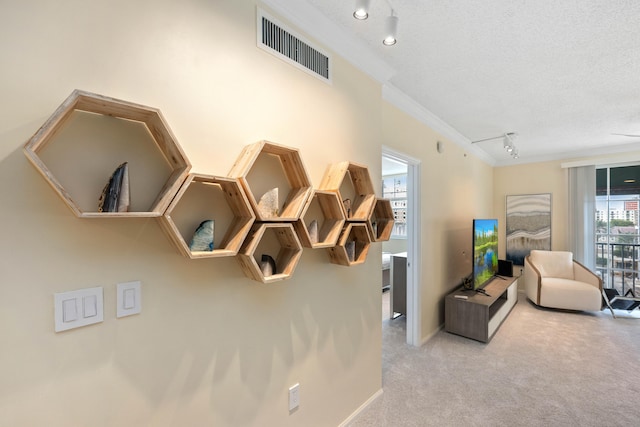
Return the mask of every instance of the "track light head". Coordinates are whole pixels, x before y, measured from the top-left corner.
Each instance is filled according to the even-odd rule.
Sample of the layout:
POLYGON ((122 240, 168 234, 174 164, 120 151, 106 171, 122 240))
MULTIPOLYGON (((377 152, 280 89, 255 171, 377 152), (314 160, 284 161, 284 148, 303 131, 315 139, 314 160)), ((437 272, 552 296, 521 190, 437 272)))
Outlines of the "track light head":
POLYGON ((386 46, 391 46, 397 44, 397 35, 398 21, 399 21, 398 17, 394 15, 393 11, 392 9, 391 15, 385 18, 385 29, 383 43, 386 46))
POLYGON ((517 136, 516 132, 509 132, 499 136, 486 138, 480 140, 472 141, 470 142, 473 144, 486 141, 495 140, 502 138, 503 140, 503 148, 511 155, 513 159, 519 159, 519 154, 517 149, 515 146, 514 141, 517 136))
POLYGON ((368 17, 368 12, 369 8, 370 0, 356 0, 356 6, 353 15, 354 18, 360 20, 366 20, 368 17))

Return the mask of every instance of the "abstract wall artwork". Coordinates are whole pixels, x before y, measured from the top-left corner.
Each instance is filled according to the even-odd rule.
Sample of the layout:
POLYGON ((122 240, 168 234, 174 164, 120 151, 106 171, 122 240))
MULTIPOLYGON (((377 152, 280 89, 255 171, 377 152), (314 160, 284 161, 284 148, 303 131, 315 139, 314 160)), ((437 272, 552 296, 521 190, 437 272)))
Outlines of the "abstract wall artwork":
POLYGON ((551 193, 543 194, 521 195, 506 195, 506 258, 517 265, 524 265, 524 259, 532 249, 551 250, 551 193))

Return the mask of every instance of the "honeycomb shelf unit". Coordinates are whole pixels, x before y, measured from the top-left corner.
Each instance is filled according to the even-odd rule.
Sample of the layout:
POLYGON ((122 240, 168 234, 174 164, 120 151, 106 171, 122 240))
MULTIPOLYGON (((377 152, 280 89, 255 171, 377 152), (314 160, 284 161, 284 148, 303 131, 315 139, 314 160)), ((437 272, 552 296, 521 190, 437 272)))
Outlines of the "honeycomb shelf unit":
POLYGON ((321 190, 337 192, 342 202, 345 218, 349 221, 368 221, 375 202, 375 192, 367 166, 348 161, 336 163, 328 166, 319 187, 321 190), (344 205, 346 200, 350 200, 350 209, 344 205))
POLYGON ((390 200, 386 199, 376 198, 375 200, 374 207, 366 223, 372 242, 380 242, 389 240, 393 229, 394 221, 394 216, 390 200))
POLYGON ((344 212, 342 208, 342 203, 337 193, 330 191, 314 190, 312 194, 304 208, 300 219, 293 224, 301 242, 304 247, 316 249, 333 247, 337 242, 345 222, 344 212), (316 239, 312 239, 311 226, 315 220, 317 234, 316 239))
POLYGON ((254 223, 237 257, 246 276, 254 280, 264 283, 271 283, 287 279, 291 277, 300 259, 303 249, 292 224, 284 222, 280 223, 272 222, 268 223, 254 223), (261 263, 263 255, 268 255, 275 260, 276 269, 272 274, 267 276, 262 272, 261 263))
POLYGON ((74 90, 25 145, 24 152, 28 159, 75 215, 82 218, 126 217, 161 217, 190 171, 191 165, 158 109, 79 90, 74 90), (131 208, 129 212, 98 212, 98 199, 111 174, 117 166, 125 161, 129 163, 131 194, 131 208))
POLYGON ((307 172, 297 149, 284 146, 267 141, 261 141, 245 146, 231 169, 229 176, 236 178, 240 181, 255 212, 257 221, 266 222, 289 221, 293 222, 298 220, 307 201, 313 190, 307 172), (277 210, 268 209, 269 204, 263 201, 269 195, 276 198, 277 210), (282 198, 273 195, 286 194, 286 197, 282 198))
POLYGON ((210 258, 237 255, 255 220, 255 216, 242 187, 236 179, 193 173, 188 176, 164 214, 160 219, 162 227, 181 254, 192 259, 210 258), (214 219, 214 249, 210 251, 192 251, 188 244, 201 221, 214 219))
POLYGON ((336 246, 327 249, 331 263, 346 266, 351 266, 361 264, 365 262, 371 242, 367 225, 363 222, 347 222, 343 229, 338 242, 336 246), (352 244, 353 256, 350 256, 348 246, 352 244))

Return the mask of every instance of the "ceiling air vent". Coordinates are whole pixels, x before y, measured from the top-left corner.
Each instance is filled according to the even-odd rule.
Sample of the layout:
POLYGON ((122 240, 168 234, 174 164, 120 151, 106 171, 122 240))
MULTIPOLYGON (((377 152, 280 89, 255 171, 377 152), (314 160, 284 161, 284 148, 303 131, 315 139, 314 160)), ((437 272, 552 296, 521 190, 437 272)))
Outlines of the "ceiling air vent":
POLYGON ((288 62, 306 72, 320 78, 325 81, 330 81, 330 56, 313 47, 298 36, 293 34, 290 30, 286 29, 272 18, 267 16, 262 10, 258 9, 258 46, 288 62))

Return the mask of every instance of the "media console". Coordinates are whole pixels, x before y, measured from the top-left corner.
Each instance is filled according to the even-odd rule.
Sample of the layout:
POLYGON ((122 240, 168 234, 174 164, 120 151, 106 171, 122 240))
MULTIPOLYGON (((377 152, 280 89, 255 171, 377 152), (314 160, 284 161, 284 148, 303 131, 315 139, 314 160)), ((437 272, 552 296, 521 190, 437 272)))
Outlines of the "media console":
POLYGON ((483 342, 489 342, 495 333, 517 302, 517 277, 496 277, 484 287, 487 295, 460 287, 445 297, 445 331, 483 342))

